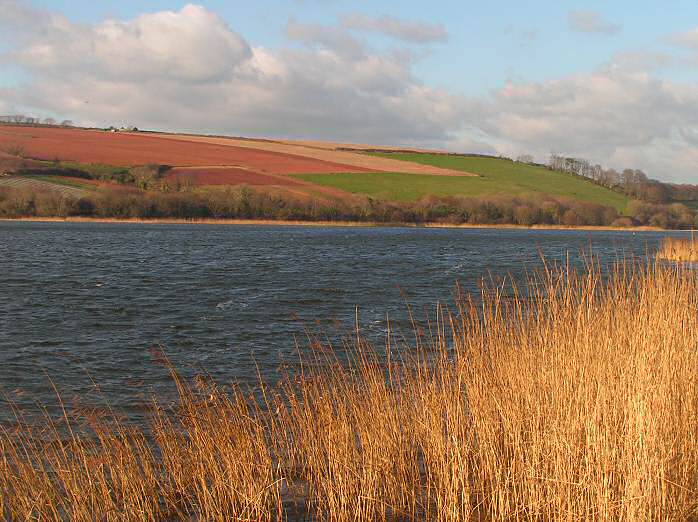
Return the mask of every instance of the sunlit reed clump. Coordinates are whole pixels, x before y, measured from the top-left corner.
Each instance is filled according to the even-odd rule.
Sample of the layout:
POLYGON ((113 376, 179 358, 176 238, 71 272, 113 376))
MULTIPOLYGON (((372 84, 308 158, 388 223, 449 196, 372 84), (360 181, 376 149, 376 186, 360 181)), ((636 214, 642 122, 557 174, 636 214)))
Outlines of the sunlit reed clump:
POLYGON ((455 310, 441 312, 437 321, 409 347, 392 339, 378 351, 358 337, 347 363, 318 343, 300 371, 254 395, 218 387, 205 378, 189 383, 172 372, 181 397, 177 409, 155 408, 151 425, 140 432, 104 418, 46 418, 40 427, 19 422, 0 433, 0 511, 8 520, 277 520, 311 516, 321 520, 547 521, 558 520, 689 520, 698 516, 698 282, 692 271, 677 267, 623 265, 606 278, 596 268, 580 274, 568 269, 546 271, 519 288, 484 290, 480 300, 462 295, 455 310))
POLYGON ((698 262, 698 242, 693 241, 693 238, 687 239, 665 238, 662 242, 657 254, 660 259, 679 262, 698 262))

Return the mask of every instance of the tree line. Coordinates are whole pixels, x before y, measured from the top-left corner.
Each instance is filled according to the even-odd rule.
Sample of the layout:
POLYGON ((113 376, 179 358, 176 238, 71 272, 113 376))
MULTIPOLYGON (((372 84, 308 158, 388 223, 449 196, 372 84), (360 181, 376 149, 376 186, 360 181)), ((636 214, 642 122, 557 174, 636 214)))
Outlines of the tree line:
POLYGON ((691 201, 698 201, 698 185, 665 183, 651 178, 643 171, 639 169, 624 169, 620 171, 611 168, 607 169, 598 164, 593 164, 587 160, 562 156, 557 154, 551 154, 547 165, 550 169, 583 177, 603 186, 623 193, 632 198, 655 204, 664 204, 672 202, 691 201))
POLYGON ((366 198, 362 204, 351 204, 344 202, 293 198, 254 190, 244 186, 238 186, 206 191, 162 192, 113 189, 94 193, 81 198, 71 198, 52 191, 42 191, 5 187, 0 187, 0 217, 66 217, 77 216, 103 218, 136 219, 176 218, 183 219, 251 219, 395 223, 492 224, 592 226, 632 226, 647 225, 668 228, 693 228, 698 226, 698 217, 695 211, 681 204, 663 205, 637 201, 631 202, 625 215, 620 215, 615 209, 597 204, 541 194, 512 196, 460 197, 427 197, 415 202, 393 202, 366 198))
POLYGON ((0 123, 31 125, 41 125, 54 126, 58 125, 66 127, 70 127, 74 126, 74 121, 65 119, 60 121, 50 117, 42 118, 17 114, 13 115, 0 115, 0 123))

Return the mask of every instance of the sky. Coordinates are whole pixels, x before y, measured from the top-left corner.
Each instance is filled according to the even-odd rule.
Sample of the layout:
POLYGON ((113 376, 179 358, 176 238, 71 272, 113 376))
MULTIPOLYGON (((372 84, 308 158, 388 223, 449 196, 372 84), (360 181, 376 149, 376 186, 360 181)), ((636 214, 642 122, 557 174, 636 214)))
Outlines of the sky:
POLYGON ((551 153, 580 157, 611 168, 642 168, 652 177, 672 182, 698 182, 698 2, 679 0, 663 3, 643 0, 588 1, 510 0, 475 1, 359 0, 284 0, 268 1, 0 0, 0 114, 18 113, 72 120, 83 125, 131 125, 150 129, 266 137, 311 139, 435 148, 459 152, 477 152, 515 156, 527 153, 544 162, 551 153))

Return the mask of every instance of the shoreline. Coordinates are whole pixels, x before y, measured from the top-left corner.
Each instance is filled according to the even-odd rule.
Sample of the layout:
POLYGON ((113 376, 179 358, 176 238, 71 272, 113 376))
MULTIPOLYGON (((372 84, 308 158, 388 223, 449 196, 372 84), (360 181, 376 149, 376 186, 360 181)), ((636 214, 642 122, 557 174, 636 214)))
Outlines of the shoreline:
POLYGON ((91 223, 118 224, 142 224, 165 225, 179 224, 198 225, 274 226, 330 227, 335 228, 346 227, 369 228, 432 228, 455 229, 501 229, 524 230, 569 230, 592 231, 659 232, 691 232, 691 230, 671 230, 648 226, 627 227, 597 226, 535 225, 499 224, 459 224, 437 223, 394 223, 343 221, 270 220, 266 219, 198 219, 164 218, 147 219, 137 218, 54 217, 24 217, 20 218, 0 218, 0 222, 91 223))

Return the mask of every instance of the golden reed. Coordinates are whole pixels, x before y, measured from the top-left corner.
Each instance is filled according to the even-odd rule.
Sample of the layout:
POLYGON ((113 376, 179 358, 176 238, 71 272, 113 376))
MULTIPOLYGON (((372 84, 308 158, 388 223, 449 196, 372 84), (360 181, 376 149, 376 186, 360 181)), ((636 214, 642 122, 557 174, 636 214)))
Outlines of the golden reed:
POLYGON ((679 262, 698 262, 698 242, 694 242, 693 236, 691 239, 686 239, 664 238, 657 253, 657 258, 679 262))
POLYGON ((519 288, 483 290, 482 299, 460 296, 458 309, 440 312, 438 320, 408 346, 391 338, 380 354, 358 336, 348 361, 343 363, 325 346, 314 342, 314 359, 304 361, 303 369, 276 386, 262 387, 254 399, 240 391, 226 391, 205 378, 187 382, 172 371, 181 398, 175 411, 156 406, 150 426, 136 430, 106 417, 77 419, 68 410, 62 419, 48 416, 41 425, 18 422, 0 431, 0 513, 9 520, 142 521, 158 520, 267 521, 309 516, 322 520, 546 521, 559 520, 690 520, 698 517, 698 280, 692 271, 677 267, 623 265, 604 278, 595 268, 582 272, 548 269, 519 288))

